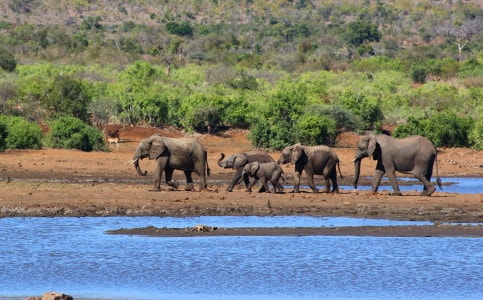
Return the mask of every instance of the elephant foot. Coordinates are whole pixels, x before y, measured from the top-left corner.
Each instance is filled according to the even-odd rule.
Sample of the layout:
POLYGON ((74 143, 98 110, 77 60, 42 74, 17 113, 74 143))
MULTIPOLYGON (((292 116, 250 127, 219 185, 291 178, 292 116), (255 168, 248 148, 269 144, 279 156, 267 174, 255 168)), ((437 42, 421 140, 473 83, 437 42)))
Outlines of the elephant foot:
POLYGON ((172 187, 176 190, 178 189, 179 185, 179 183, 175 181, 169 181, 167 184, 172 187))
POLYGON ((186 191, 195 191, 194 184, 192 183, 190 183, 186 185, 185 190, 186 191))
POLYGON ((155 187, 152 189, 148 191, 152 192, 157 192, 161 191, 160 187, 155 187))
POLYGON ((318 188, 314 188, 313 191, 313 193, 318 193, 319 191, 319 189, 318 188))
POLYGON ((431 186, 430 189, 426 190, 423 190, 420 194, 420 196, 431 196, 432 192, 433 194, 436 189, 434 186, 431 186))
POLYGON ((393 196, 402 196, 402 193, 398 191, 399 192, 394 192, 390 194, 393 196))
POLYGON ((228 192, 232 192, 233 190, 233 188, 231 187, 229 187, 225 190, 228 192))
POLYGON ((337 188, 333 190, 334 195, 335 194, 339 194, 339 189, 337 188))

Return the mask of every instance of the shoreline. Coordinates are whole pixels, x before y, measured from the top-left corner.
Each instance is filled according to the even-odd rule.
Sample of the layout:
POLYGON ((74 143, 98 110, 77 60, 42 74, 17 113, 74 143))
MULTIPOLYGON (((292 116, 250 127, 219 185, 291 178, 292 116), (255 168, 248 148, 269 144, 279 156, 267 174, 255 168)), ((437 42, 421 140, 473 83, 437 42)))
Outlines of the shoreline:
POLYGON ((439 225, 420 225, 398 226, 372 226, 326 227, 284 227, 258 228, 254 227, 240 228, 215 228, 205 231, 198 231, 196 227, 192 228, 159 228, 151 226, 140 228, 110 230, 105 233, 115 235, 131 235, 153 237, 192 237, 243 236, 322 236, 346 236, 369 237, 450 237, 483 238, 483 225, 439 225))

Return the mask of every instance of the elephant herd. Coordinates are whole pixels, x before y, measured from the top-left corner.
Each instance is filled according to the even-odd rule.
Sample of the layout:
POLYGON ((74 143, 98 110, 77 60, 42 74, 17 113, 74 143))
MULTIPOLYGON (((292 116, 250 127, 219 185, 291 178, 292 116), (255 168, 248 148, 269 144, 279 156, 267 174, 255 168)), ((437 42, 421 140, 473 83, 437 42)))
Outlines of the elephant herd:
MULTIPOLYGON (((234 187, 243 180, 248 192, 258 181, 262 182, 259 192, 270 191, 276 193, 281 193, 285 190, 279 179, 285 180, 281 165, 289 163, 294 164, 294 193, 299 193, 301 174, 305 172, 309 186, 314 193, 319 192, 314 183, 314 175, 322 175, 325 181, 325 192, 339 193, 339 188, 337 182, 337 168, 342 179, 337 154, 329 147, 324 145, 312 146, 306 146, 299 143, 284 148, 277 162, 265 151, 249 151, 232 155, 226 158, 223 152, 217 162, 220 167, 233 169, 235 172, 227 188, 230 193, 234 187), (273 190, 269 188, 268 183, 273 184, 273 190)), ((423 184, 422 196, 429 196, 435 191, 435 187, 431 182, 434 162, 436 162, 436 175, 438 187, 442 188, 437 166, 437 151, 431 141, 421 136, 413 136, 402 139, 396 139, 386 135, 380 135, 368 134, 360 138, 353 161, 355 169, 354 182, 354 188, 357 188, 361 164, 361 160, 366 157, 371 157, 377 161, 375 174, 372 184, 372 193, 377 192, 382 176, 386 173, 393 190, 392 195, 401 195, 395 172, 411 174, 423 184)), ((142 171, 138 161, 147 157, 152 160, 156 160, 155 174, 153 191, 160 191, 161 178, 164 171, 166 184, 176 190, 179 185, 173 178, 173 170, 183 170, 187 181, 186 190, 194 190, 192 172, 200 176, 200 189, 207 189, 206 175, 210 175, 206 149, 199 141, 193 138, 171 138, 154 135, 142 140, 137 147, 132 161, 138 174, 146 177, 147 171, 142 171)))

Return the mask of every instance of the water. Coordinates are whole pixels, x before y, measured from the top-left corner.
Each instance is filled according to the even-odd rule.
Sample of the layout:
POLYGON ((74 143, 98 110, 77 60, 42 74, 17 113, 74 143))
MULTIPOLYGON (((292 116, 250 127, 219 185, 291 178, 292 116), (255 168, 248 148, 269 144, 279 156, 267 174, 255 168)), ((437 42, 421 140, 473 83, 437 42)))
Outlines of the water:
POLYGON ((105 230, 149 226, 188 227, 199 223, 222 227, 340 226, 428 224, 402 221, 368 220, 345 218, 291 217, 206 217, 192 218, 114 217, 98 218, 88 217, 84 218, 0 218, 0 297, 23 297, 41 294, 46 291, 54 290, 70 294, 77 298, 138 299, 382 299, 483 299, 483 238, 415 238, 335 237, 314 236, 302 237, 214 237, 192 238, 157 238, 105 234, 105 230))
MULTIPOLYGON (((450 184, 448 185, 444 185, 442 190, 437 187, 437 191, 446 192, 456 193, 473 194, 483 194, 483 178, 470 178, 452 177, 450 178, 441 178, 443 184, 450 184)), ((400 191, 422 191, 423 187, 422 183, 416 179, 411 177, 398 177, 397 179, 399 182, 404 181, 409 181, 412 183, 409 185, 399 185, 400 191)), ((380 191, 393 191, 392 187, 388 181, 387 177, 383 177, 381 184, 378 189, 380 191)), ((358 185, 358 190, 371 190, 371 186, 358 185)), ((339 186, 345 190, 352 190, 354 186, 339 186)), ((318 189, 322 189, 325 187, 317 185, 318 189)), ((308 189, 308 186, 300 186, 306 189, 308 189)), ((370 180, 372 180, 372 177, 366 177, 370 180)), ((432 182, 435 183, 435 179, 433 177, 432 182)), ((293 188, 293 186, 288 186, 288 188, 293 188)))

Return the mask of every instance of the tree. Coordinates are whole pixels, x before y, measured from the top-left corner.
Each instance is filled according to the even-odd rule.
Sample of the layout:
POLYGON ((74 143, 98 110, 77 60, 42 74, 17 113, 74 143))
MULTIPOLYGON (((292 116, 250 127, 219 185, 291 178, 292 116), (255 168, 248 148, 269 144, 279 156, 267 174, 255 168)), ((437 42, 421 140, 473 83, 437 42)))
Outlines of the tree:
POLYGON ((361 45, 366 42, 379 42, 381 35, 377 29, 377 25, 362 20, 360 21, 356 21, 349 24, 346 29, 346 36, 349 43, 355 47, 359 47, 361 45))
POLYGON ((462 51, 475 36, 481 35, 481 31, 483 30, 483 21, 479 18, 475 18, 467 19, 462 21, 446 20, 439 25, 435 27, 435 31, 439 34, 446 37, 448 42, 456 46, 457 47, 458 55, 459 59, 461 59, 462 51))
POLYGON ((87 123, 89 122, 89 117, 87 108, 91 100, 91 98, 81 82, 70 76, 62 75, 58 75, 54 80, 42 101, 43 106, 55 117, 62 116, 72 116, 78 118, 87 123))

